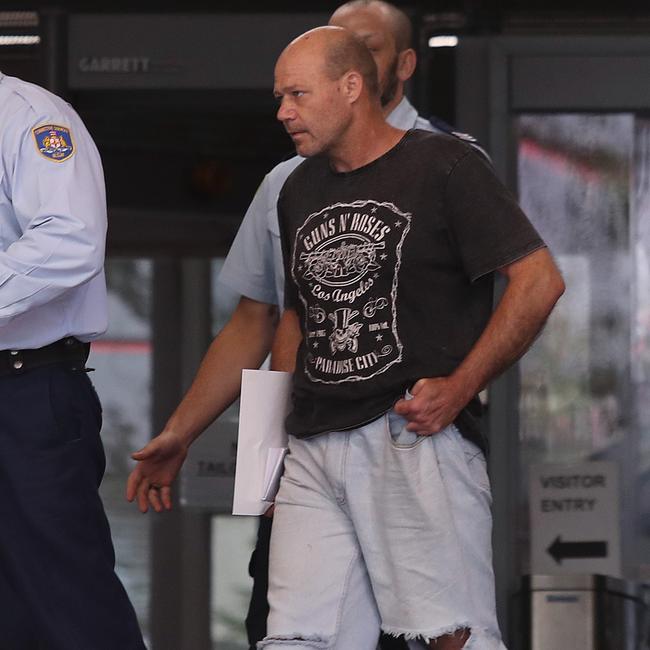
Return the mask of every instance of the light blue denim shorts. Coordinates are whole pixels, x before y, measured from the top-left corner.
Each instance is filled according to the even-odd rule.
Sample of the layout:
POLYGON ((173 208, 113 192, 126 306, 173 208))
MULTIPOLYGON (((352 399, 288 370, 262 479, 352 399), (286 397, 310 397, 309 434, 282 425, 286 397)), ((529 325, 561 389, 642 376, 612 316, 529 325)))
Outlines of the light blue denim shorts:
POLYGON ((465 646, 466 650, 504 650, 496 619, 491 547, 490 487, 483 453, 451 426, 432 436, 419 436, 407 430, 405 419, 391 411, 373 422, 352 431, 327 433, 307 439, 291 438, 283 476, 276 500, 270 555, 268 636, 257 645, 266 650, 375 650, 380 628, 391 635, 404 635, 413 646, 466 627, 472 632, 465 646))

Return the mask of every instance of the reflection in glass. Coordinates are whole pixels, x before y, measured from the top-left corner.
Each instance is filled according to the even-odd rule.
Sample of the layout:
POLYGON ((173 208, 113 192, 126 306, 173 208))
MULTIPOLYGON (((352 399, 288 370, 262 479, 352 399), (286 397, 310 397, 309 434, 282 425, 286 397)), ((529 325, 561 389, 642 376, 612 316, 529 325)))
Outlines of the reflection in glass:
MULTIPOLYGON (((248 565, 255 542, 257 527, 257 517, 237 517, 227 514, 212 517, 211 634, 215 650, 248 650, 248 644, 244 624, 251 592, 252 581, 248 573, 248 565)), ((215 335, 227 323, 240 297, 216 281, 224 260, 220 258, 212 261, 212 315, 213 331, 215 335)), ((213 438, 211 442, 222 450, 213 454, 218 458, 229 458, 232 454, 230 447, 236 441, 238 424, 239 409, 237 401, 217 421, 216 426, 205 433, 213 438)))
POLYGON ((633 181, 633 214, 637 216, 633 221, 632 236, 635 270, 632 302, 634 311, 631 354, 631 366, 638 441, 638 447, 630 452, 636 455, 637 469, 637 478, 632 488, 637 499, 636 518, 633 524, 635 544, 633 553, 639 560, 639 574, 646 582, 650 581, 650 119, 637 118, 635 126, 635 153, 634 157, 635 171, 633 181))
POLYGON ((130 454, 145 445, 151 434, 151 351, 150 298, 152 294, 152 266, 149 260, 109 258, 106 264, 109 306, 109 329, 101 339, 93 343, 88 366, 96 369, 91 376, 102 402, 103 410, 102 438, 106 452, 107 466, 101 492, 111 527, 116 554, 116 569, 133 603, 146 641, 148 625, 149 589, 149 517, 143 517, 132 504, 127 503, 124 496, 127 477, 131 467, 130 454))
POLYGON ((229 515, 221 515, 212 518, 212 583, 211 608, 212 637, 215 650, 249 650, 244 623, 249 604, 252 582, 248 572, 248 566, 255 541, 257 517, 236 517, 229 515))
POLYGON ((633 117, 628 115, 600 116, 563 115, 527 116, 519 118, 519 183, 521 204, 552 250, 565 276, 567 291, 538 343, 522 362, 522 400, 521 435, 529 462, 579 461, 621 439, 626 425, 622 407, 629 372, 629 270, 628 265, 630 157, 633 139, 633 117))
POLYGON ((625 574, 629 577, 650 577, 650 509, 650 342, 650 123, 631 114, 585 115, 575 114, 525 115, 517 118, 518 158, 518 180, 521 205, 548 243, 564 275, 568 289, 536 344, 521 362, 520 435, 522 462, 522 511, 526 506, 527 468, 530 463, 566 463, 600 459, 618 462, 621 478, 625 574))

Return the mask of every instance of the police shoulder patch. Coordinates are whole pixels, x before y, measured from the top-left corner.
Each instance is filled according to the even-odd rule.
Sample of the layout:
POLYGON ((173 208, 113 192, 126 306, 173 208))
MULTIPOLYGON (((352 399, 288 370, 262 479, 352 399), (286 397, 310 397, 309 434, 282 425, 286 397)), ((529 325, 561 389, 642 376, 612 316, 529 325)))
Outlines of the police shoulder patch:
POLYGON ((42 156, 55 162, 62 162, 68 159, 73 155, 75 150, 71 132, 69 128, 57 125, 50 124, 34 128, 32 132, 34 137, 36 146, 39 152, 42 156))

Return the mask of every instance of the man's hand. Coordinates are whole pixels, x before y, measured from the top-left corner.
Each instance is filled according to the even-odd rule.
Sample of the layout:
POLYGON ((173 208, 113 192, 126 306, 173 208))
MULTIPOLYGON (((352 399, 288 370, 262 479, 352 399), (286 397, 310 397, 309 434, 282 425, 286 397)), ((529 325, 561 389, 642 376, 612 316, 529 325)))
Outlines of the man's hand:
POLYGON ((150 505, 156 512, 172 509, 171 485, 178 473, 187 455, 187 448, 178 437, 169 432, 163 432, 152 440, 142 449, 132 454, 132 458, 138 462, 128 479, 127 484, 126 498, 130 502, 137 498, 138 506, 141 512, 146 513, 150 505))
POLYGON ((409 390, 413 397, 409 399, 401 399, 395 405, 394 410, 408 420, 407 430, 423 435, 431 435, 439 432, 453 422, 458 414, 471 398, 467 396, 453 377, 422 378, 409 390))
POLYGON ((239 395, 242 368, 258 368, 270 351, 277 318, 277 306, 256 301, 242 296, 229 321, 214 339, 202 361, 190 388, 164 427, 162 432, 141 450, 131 456, 139 463, 128 478, 126 494, 128 500, 132 501, 137 497, 138 507, 144 513, 151 506, 157 513, 172 507, 171 484, 176 477, 192 443, 239 395))
POLYGON ((564 290, 564 282, 549 252, 543 247, 498 270, 509 280, 506 288, 485 329, 466 357, 450 376, 420 379, 411 390, 414 399, 397 401, 395 411, 410 421, 406 428, 421 435, 437 433, 453 422, 463 407, 492 380, 523 355, 533 341, 564 290))

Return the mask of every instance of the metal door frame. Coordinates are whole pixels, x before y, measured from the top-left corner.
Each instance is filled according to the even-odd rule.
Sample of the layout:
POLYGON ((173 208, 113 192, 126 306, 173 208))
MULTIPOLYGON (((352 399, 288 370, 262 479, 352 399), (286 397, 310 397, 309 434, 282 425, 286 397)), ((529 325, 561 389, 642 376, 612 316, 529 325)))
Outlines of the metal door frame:
MULTIPOLYGON (((513 121, 519 112, 635 112, 650 111, 650 35, 610 36, 573 35, 551 36, 529 35, 461 39, 457 53, 457 119, 459 127, 474 134, 487 145, 498 176, 516 191, 516 145, 513 121)), ((518 523, 522 514, 517 509, 517 492, 520 482, 518 423, 519 373, 516 365, 491 385, 488 421, 491 448, 490 471, 492 480, 494 528, 493 539, 498 613, 504 638, 510 637, 513 623, 513 598, 519 588, 520 577, 517 538, 518 523)))

